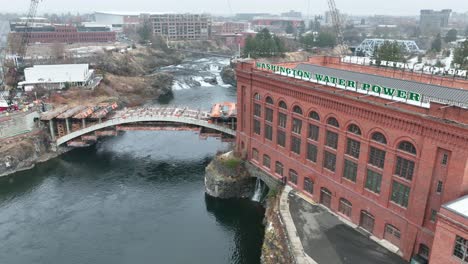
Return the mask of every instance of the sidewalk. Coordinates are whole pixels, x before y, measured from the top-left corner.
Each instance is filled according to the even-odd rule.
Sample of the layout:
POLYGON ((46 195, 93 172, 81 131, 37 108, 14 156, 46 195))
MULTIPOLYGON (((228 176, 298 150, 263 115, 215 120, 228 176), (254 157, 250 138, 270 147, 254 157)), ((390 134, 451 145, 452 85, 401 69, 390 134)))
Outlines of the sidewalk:
POLYGON ((296 260, 298 264, 317 263, 322 264, 352 264, 356 263, 363 264, 402 264, 407 262, 397 255, 379 245, 364 234, 340 221, 337 217, 319 205, 312 204, 295 194, 296 193, 287 185, 281 196, 280 212, 287 230, 291 246, 292 251, 296 256, 296 260))

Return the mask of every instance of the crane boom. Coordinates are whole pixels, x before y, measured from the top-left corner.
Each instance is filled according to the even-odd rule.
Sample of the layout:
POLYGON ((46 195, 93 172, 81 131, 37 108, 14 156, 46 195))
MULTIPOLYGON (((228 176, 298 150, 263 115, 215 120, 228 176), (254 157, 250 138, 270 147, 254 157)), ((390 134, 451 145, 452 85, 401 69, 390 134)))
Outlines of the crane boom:
POLYGON ((344 40, 340 15, 334 0, 328 0, 328 4, 330 11, 332 19, 333 27, 335 31, 338 47, 339 45, 339 49, 340 57, 344 52, 343 47, 344 49, 344 40))
POLYGON ((20 45, 18 50, 19 52, 18 56, 23 57, 26 55, 27 46, 30 38, 31 29, 30 25, 36 15, 38 4, 43 0, 31 0, 31 1, 26 21, 24 27, 25 25, 25 30, 22 35, 20 45))

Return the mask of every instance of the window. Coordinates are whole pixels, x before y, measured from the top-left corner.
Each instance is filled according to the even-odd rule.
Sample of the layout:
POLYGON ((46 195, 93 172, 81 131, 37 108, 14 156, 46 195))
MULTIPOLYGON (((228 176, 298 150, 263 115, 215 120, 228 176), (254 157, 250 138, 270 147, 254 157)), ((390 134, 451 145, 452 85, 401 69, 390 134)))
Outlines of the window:
POLYGON ((407 141, 403 141, 398 145, 398 149, 412 154, 416 155, 416 149, 413 144, 407 141))
POLYGON ((352 207, 352 203, 347 200, 343 198, 340 198, 339 202, 339 206, 338 211, 344 215, 348 217, 351 217, 352 207))
POLYGON ((454 251, 453 255, 458 258, 465 262, 468 262, 468 240, 461 237, 457 235, 456 237, 454 251))
POLYGON ((376 142, 383 144, 387 144, 387 141, 385 137, 382 133, 378 132, 374 132, 376 133, 373 133, 371 139, 376 142))
POLYGON ((294 118, 293 117, 292 131, 297 134, 301 134, 302 126, 302 121, 298 119, 294 118))
POLYGON ((294 106, 293 109, 293 113, 294 113, 298 114, 303 115, 303 113, 302 109, 298 106, 294 106))
POLYGON ((283 113, 279 113, 278 116, 278 123, 279 127, 286 128, 287 119, 287 115, 283 113))
POLYGON ((418 255, 427 260, 428 260, 430 251, 428 246, 424 244, 421 243, 419 247, 418 254, 418 255))
POLYGON ((326 145, 334 149, 337 149, 338 141, 338 134, 334 132, 330 131, 327 131, 326 138, 326 145))
POLYGON ((298 175, 296 171, 290 169, 289 172, 289 179, 293 184, 297 185, 298 179, 298 175))
POLYGON ((272 126, 267 124, 265 124, 265 138, 268 140, 272 141, 272 132, 273 134, 272 126))
POLYGON ((328 124, 335 127, 339 128, 339 124, 337 120, 333 117, 331 117, 327 120, 327 124, 328 124))
POLYGON ((280 101, 279 103, 279 107, 283 109, 287 109, 287 106, 285 102, 284 101, 280 101))
POLYGON ((261 105, 257 104, 254 104, 254 116, 261 117, 261 105))
POLYGON ((335 172, 336 166, 336 155, 327 151, 325 151, 324 155, 324 159, 323 166, 329 170, 333 172, 335 172))
POLYGON ((315 125, 309 124, 308 138, 315 141, 318 141, 319 135, 319 127, 315 125))
POLYGON ((309 118, 319 121, 320 121, 320 118, 317 112, 313 111, 309 113, 309 118))
POLYGON ((271 97, 267 96, 266 99, 266 103, 269 104, 274 104, 273 99, 271 97))
POLYGON ((382 150, 378 149, 374 147, 370 147, 369 162, 369 164, 373 165, 377 167, 382 168, 384 167, 385 157, 386 152, 382 150))
POLYGON ((313 145, 314 144, 307 143, 307 159, 313 162, 316 162, 317 160, 317 146, 313 145))
POLYGON ((442 159, 441 163, 443 164, 441 165, 447 165, 448 161, 448 154, 446 153, 444 153, 442 159))
POLYGON ((360 150, 360 142, 352 139, 347 138, 347 143, 346 154, 347 154, 357 159, 359 158, 360 150))
POLYGON ((350 161, 345 159, 344 168, 343 177, 353 182, 356 182, 357 172, 357 163, 350 161))
POLYGON ((395 175, 397 175, 401 177, 411 181, 413 176, 414 168, 414 162, 400 157, 397 157, 397 162, 395 170, 395 175))
POLYGON ((292 136, 291 139, 291 151, 297 154, 300 154, 301 144, 301 139, 294 136, 292 136))
POLYGON ((437 210, 431 209, 430 221, 435 223, 436 222, 437 212, 438 214, 437 210))
POLYGON ((254 95, 254 99, 257 100, 261 100, 261 98, 260 94, 256 93, 254 95))
POLYGON ((267 155, 263 155, 263 166, 268 168, 269 170, 271 166, 271 160, 269 156, 267 155))
POLYGON ((373 215, 366 211, 361 211, 360 226, 364 229, 371 233, 373 232, 374 225, 375 219, 373 216, 373 215))
POLYGON ((410 187, 400 183, 396 181, 393 181, 393 184, 391 197, 391 201, 402 206, 406 208, 408 205, 409 196, 410 192, 410 187))
POLYGON ((309 178, 304 178, 304 190, 309 193, 312 194, 313 194, 313 181, 309 178))
POLYGON ((258 154, 259 154, 257 149, 255 148, 253 148, 252 151, 252 158, 257 161, 258 161, 258 154))
POLYGON ((386 240, 388 237, 386 236, 392 236, 397 239, 399 240, 401 238, 401 234, 399 230, 395 227, 393 225, 387 224, 385 227, 385 236, 386 240))
POLYGON ((261 131, 261 127, 260 122, 259 120, 254 119, 254 133, 258 135, 260 135, 261 131))
POLYGON ((369 169, 367 171, 367 176, 365 186, 365 188, 375 193, 380 193, 381 183, 382 175, 369 169))
POLYGON ((441 193, 443 189, 443 183, 442 181, 438 181, 436 191, 439 195, 441 193))
POLYGON ((265 120, 269 122, 273 122, 273 110, 270 108, 265 108, 265 120))
POLYGON ((331 205, 332 193, 326 188, 321 188, 320 199, 320 203, 324 205, 329 208, 331 207, 331 205))
POLYGON ((275 173, 276 173, 281 176, 283 176, 283 164, 277 161, 275 164, 275 173))
POLYGON ((277 144, 280 146, 285 147, 286 145, 286 136, 284 131, 278 130, 277 133, 277 144))
POLYGON ((361 131, 359 127, 357 125, 353 124, 351 124, 348 128, 348 132, 350 132, 357 135, 361 135, 361 131))

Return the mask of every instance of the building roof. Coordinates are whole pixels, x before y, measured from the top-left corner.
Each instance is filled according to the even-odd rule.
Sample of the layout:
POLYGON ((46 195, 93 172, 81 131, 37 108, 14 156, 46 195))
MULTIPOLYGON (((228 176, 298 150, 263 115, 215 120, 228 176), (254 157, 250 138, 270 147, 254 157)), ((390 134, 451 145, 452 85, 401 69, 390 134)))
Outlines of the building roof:
POLYGON ((315 73, 319 74, 326 75, 348 80, 353 80, 359 83, 370 83, 391 88, 399 89, 421 94, 423 102, 427 102, 431 101, 468 108, 468 90, 428 84, 405 80, 381 76, 338 69, 303 63, 298 65, 296 68, 304 71, 308 71, 312 73, 312 77, 315 81, 315 73))
POLYGON ((18 84, 50 83, 55 83, 78 82, 83 82, 87 81, 90 77, 93 71, 89 69, 89 64, 58 64, 54 65, 35 65, 32 67, 24 69, 25 75, 25 81, 18 84))
POLYGON ((466 195, 454 201, 450 202, 447 204, 443 205, 443 207, 462 216, 466 218, 468 218, 468 195, 466 195))

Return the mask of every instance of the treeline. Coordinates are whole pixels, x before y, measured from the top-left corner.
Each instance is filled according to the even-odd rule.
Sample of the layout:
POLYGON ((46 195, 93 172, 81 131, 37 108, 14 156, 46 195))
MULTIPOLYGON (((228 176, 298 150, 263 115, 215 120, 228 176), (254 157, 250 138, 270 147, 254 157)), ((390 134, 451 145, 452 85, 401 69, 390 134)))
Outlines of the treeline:
POLYGON ((264 28, 254 37, 250 36, 247 37, 243 53, 243 57, 253 57, 251 58, 267 57, 282 56, 286 50, 283 41, 278 37, 270 33, 268 29, 264 28))

